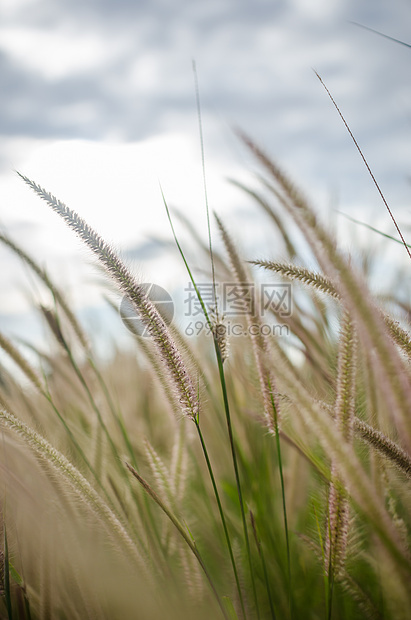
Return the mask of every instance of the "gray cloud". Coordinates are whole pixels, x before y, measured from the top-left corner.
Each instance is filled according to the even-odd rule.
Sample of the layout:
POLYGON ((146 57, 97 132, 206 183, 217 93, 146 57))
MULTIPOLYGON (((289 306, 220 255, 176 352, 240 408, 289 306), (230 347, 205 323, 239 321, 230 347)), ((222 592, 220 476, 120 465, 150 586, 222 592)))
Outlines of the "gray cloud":
POLYGON ((66 0, 56 3, 51 0, 38 0, 7 19, 4 27, 27 27, 72 34, 75 47, 75 34, 101 37, 113 51, 113 56, 90 71, 80 70, 52 79, 4 52, 0 56, 0 78, 4 92, 0 102, 0 135, 9 136, 104 139, 112 134, 131 142, 161 131, 174 130, 196 131, 196 115, 190 61, 196 57, 200 82, 204 125, 210 136, 209 152, 217 152, 230 124, 240 125, 292 169, 302 168, 303 180, 333 184, 342 178, 343 192, 353 201, 367 192, 362 183, 364 172, 340 121, 311 70, 313 65, 326 80, 364 149, 368 153, 384 183, 390 183, 398 199, 405 197, 405 186, 398 192, 398 177, 405 178, 408 164, 404 159, 405 143, 410 137, 409 105, 411 93, 408 76, 411 54, 409 50, 349 24, 348 20, 358 21, 405 40, 407 4, 399 0, 387 7, 385 2, 312 2, 308 10, 303 2, 260 0, 251 4, 243 0, 213 0, 206 3, 120 0, 66 0))

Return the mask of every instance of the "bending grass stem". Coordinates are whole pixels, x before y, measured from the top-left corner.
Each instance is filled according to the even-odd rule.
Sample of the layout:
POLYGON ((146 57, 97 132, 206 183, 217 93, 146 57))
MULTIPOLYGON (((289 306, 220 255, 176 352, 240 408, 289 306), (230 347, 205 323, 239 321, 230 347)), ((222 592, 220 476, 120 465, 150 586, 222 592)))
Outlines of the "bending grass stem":
POLYGON ((232 565, 241 606, 243 617, 246 618, 245 608, 238 573, 236 566, 231 543, 225 518, 214 475, 205 442, 198 422, 196 422, 196 427, 199 437, 205 459, 216 499, 221 520, 232 565))
POLYGON ((157 504, 165 514, 175 527, 190 549, 198 561, 208 581, 214 595, 225 619, 226 620, 230 620, 219 595, 209 572, 200 554, 194 541, 190 537, 182 525, 151 487, 137 472, 131 465, 126 462, 125 464, 134 477, 136 478, 143 488, 157 504))

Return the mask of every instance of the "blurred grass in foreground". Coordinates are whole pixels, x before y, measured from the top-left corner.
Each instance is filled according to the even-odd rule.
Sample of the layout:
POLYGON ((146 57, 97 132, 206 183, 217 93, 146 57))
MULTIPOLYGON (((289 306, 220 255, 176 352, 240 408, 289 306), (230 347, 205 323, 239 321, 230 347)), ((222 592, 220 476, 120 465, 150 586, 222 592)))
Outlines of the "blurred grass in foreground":
MULTIPOLYGON (((135 353, 119 352, 110 364, 100 364, 62 291, 39 265, 3 233, 0 238, 33 271, 49 292, 49 305, 37 307, 51 336, 48 344, 35 352, 39 363, 35 368, 27 360, 28 344, 13 343, 1 335, 0 348, 15 363, 16 373, 1 367, 0 395, 2 508, 0 571, 1 618, 247 618, 344 619, 409 617, 411 562, 409 553, 411 449, 411 342, 405 322, 397 323, 371 295, 364 275, 343 255, 298 188, 256 145, 244 138, 263 167, 261 192, 246 189, 273 229, 273 248, 282 247, 268 258, 253 257, 254 267, 241 255, 230 235, 230 222, 217 221, 225 252, 213 255, 217 281, 234 283, 248 309, 254 300, 249 296, 255 268, 264 269, 264 283, 293 282, 293 310, 288 314, 272 303, 269 323, 287 326, 290 336, 276 337, 264 328, 268 318, 248 313, 235 319, 249 336, 226 338, 229 325, 216 307, 208 315, 209 336, 187 337, 165 324, 156 308, 115 253, 80 217, 35 183, 22 177, 49 206, 59 213, 91 249, 120 293, 126 295, 150 333, 150 338, 135 338, 135 353), (315 271, 306 268, 295 240, 297 227, 311 249, 315 271)), ((198 247, 206 265, 208 247, 198 247)), ((395 290, 389 307, 396 305, 395 290)))

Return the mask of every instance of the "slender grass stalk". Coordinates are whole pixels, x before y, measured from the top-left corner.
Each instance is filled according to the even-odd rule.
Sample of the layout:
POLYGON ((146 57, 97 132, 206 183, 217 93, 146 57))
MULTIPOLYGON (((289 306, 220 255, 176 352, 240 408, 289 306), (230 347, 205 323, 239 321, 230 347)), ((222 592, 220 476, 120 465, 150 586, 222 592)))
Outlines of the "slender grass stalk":
MULTIPOLYGON (((209 243, 204 242, 203 238, 198 233, 192 223, 183 212, 173 207, 171 210, 174 216, 182 223, 189 233, 195 243, 197 249, 201 249, 202 253, 206 256, 208 261, 210 256, 209 243)), ((223 274, 229 274, 225 264, 225 262, 220 255, 213 246, 213 257, 215 270, 223 274)))
POLYGON ((32 618, 31 612, 30 603, 29 599, 27 595, 26 589, 24 586, 23 591, 24 605, 25 619, 26 620, 31 620, 32 618))
POLYGON ((168 503, 171 509, 175 510, 177 506, 177 499, 175 496, 169 467, 164 462, 157 452, 147 439, 144 441, 145 455, 154 476, 157 486, 168 503))
MULTIPOLYGON (((56 309, 55 314, 41 305, 42 312, 45 317, 48 324, 57 341, 63 349, 68 358, 73 369, 93 409, 96 414, 98 422, 106 437, 118 465, 119 470, 123 476, 123 470, 118 456, 118 452, 105 424, 98 407, 79 366, 74 358, 72 350, 67 341, 64 335, 56 309)), ((89 347, 85 348, 85 336, 81 343, 87 355, 87 361, 96 377, 112 415, 121 433, 125 444, 133 463, 135 463, 135 456, 124 423, 121 419, 121 415, 117 413, 105 382, 94 361, 89 347)), ((76 321, 74 315, 72 315, 71 323, 76 321)), ((67 307, 65 314, 72 311, 67 307)), ((79 325, 77 329, 81 332, 79 325)), ((54 292, 58 291, 53 287, 54 292)))
POLYGON ((331 93, 318 73, 314 71, 317 77, 324 88, 337 111, 351 138, 362 159, 371 178, 380 196, 382 201, 390 216, 401 240, 405 248, 410 259, 411 259, 411 252, 405 240, 393 214, 377 181, 361 149, 348 124, 338 106, 331 93))
POLYGON ((263 399, 264 411, 267 426, 272 433, 275 433, 272 411, 272 407, 270 391, 275 384, 274 378, 269 372, 266 359, 267 353, 267 344, 262 334, 262 330, 258 329, 256 334, 250 325, 256 324, 260 326, 259 318, 254 316, 254 307, 255 301, 250 293, 249 286, 250 278, 245 269, 243 263, 239 257, 233 242, 228 233, 220 218, 215 214, 216 219, 230 262, 237 284, 245 301, 247 323, 250 327, 249 331, 263 399))
MULTIPOLYGON (((133 490, 129 477, 124 475, 125 474, 118 451, 114 442, 103 419, 99 408, 80 368, 75 360, 71 349, 64 337, 57 317, 53 317, 51 324, 55 323, 56 337, 63 348, 80 383, 97 418, 98 428, 102 430, 107 440, 114 458, 114 462, 120 474, 129 488, 131 496, 140 510, 136 495, 133 490)), ((95 373, 100 384, 103 388, 103 392, 107 394, 106 399, 123 437, 131 459, 136 469, 138 469, 135 456, 123 422, 116 413, 107 389, 101 376, 90 354, 88 354, 88 360, 92 367, 95 368, 95 373)), ((93 468, 89 467, 94 475, 113 509, 114 505, 106 490, 101 483, 101 476, 97 467, 93 468)), ((153 527, 154 533, 157 543, 161 546, 160 538, 156 527, 153 527)), ((144 502, 150 519, 151 513, 151 508, 144 495, 144 502)), ((143 544, 140 534, 133 525, 134 533, 141 545, 143 544)), ((119 502, 124 512, 124 506, 119 502)))
POLYGON ((203 185, 206 214, 209 249, 212 273, 212 277, 214 301, 216 304, 216 285, 214 260, 211 231, 211 225, 209 213, 209 207, 207 185, 206 178, 205 161, 204 144, 202 124, 202 119, 200 101, 200 96, 197 71, 195 62, 193 60, 193 71, 195 90, 199 132, 200 139, 201 161, 203 176, 203 185))
MULTIPOLYGON (((333 598, 335 582, 336 575, 333 568, 332 557, 333 548, 332 550, 332 542, 329 542, 329 548, 328 563, 327 560, 327 555, 326 558, 325 570, 328 574, 328 579, 327 583, 328 587, 326 595, 327 595, 327 610, 328 608, 327 620, 332 620, 333 598)), ((330 513, 331 511, 329 507, 329 513, 327 521, 327 540, 332 541, 332 537, 331 524, 330 513)), ((346 501, 342 493, 340 494, 342 502, 346 501)), ((331 490, 335 489, 333 482, 330 483, 331 490)), ((334 493, 338 495, 338 490, 334 493)))
POLYGON ((123 419, 120 410, 117 411, 112 399, 109 391, 104 379, 91 355, 90 354, 88 361, 96 377, 113 417, 115 420, 123 438, 127 450, 134 466, 137 467, 136 458, 132 444, 123 419))
MULTIPOLYGON (((204 144, 202 130, 199 90, 196 70, 195 65, 193 66, 195 81, 196 99, 197 105, 201 147, 203 177, 209 244, 213 288, 215 304, 215 312, 217 321, 212 330, 214 343, 223 395, 227 426, 236 481, 237 490, 240 506, 243 529, 248 559, 253 593, 257 616, 259 619, 260 615, 253 568, 244 504, 240 478, 238 468, 236 450, 233 436, 231 418, 228 400, 226 383, 223 366, 226 352, 226 342, 219 331, 219 323, 216 298, 216 289, 215 274, 209 210, 205 169, 204 144)), ((212 325, 206 313, 207 321, 212 325)))
POLYGON ((155 492, 152 488, 128 462, 124 463, 134 477, 135 477, 146 492, 157 504, 172 523, 180 535, 186 543, 198 561, 207 579, 225 620, 229 620, 226 610, 209 572, 195 543, 190 537, 183 526, 174 515, 162 500, 155 492))
MULTIPOLYGON (((216 499, 229 553, 235 579, 242 611, 243 617, 246 618, 245 607, 238 574, 233 552, 230 538, 223 510, 215 480, 211 464, 203 437, 200 428, 199 415, 194 420, 201 444, 216 499)), ((231 450, 233 459, 237 485, 237 491, 239 487, 238 470, 232 433, 228 399, 221 352, 216 337, 213 332, 213 337, 218 366, 219 373, 222 390, 231 450)), ((161 189, 164 204, 175 242, 182 258, 200 303, 208 325, 211 327, 211 322, 206 307, 179 242, 174 229, 168 206, 163 193, 161 189)), ((244 509, 242 502, 241 487, 239 497, 243 523, 243 529, 245 525, 245 538, 250 566, 254 598, 258 607, 254 578, 251 562, 251 558, 244 509)))
MULTIPOLYGON (((279 434, 279 402, 276 390, 274 377, 268 362, 269 345, 263 335, 263 330, 259 329, 257 335, 251 328, 253 320, 260 327, 259 317, 252 317, 249 311, 246 316, 247 322, 250 327, 249 330, 263 396, 265 416, 268 428, 275 436, 280 478, 286 547, 289 604, 291 618, 292 616, 291 560, 285 490, 279 434)), ((216 217, 238 286, 243 288, 249 279, 232 241, 220 219, 216 217)))
POLYGON ((46 383, 46 388, 42 392, 43 395, 49 403, 60 421, 79 455, 103 492, 112 509, 114 510, 114 505, 103 484, 100 477, 90 462, 70 428, 58 409, 55 405, 46 383))
POLYGON ((212 467, 202 432, 199 423, 196 423, 196 428, 200 441, 213 489, 214 494, 216 499, 219 512, 229 553, 230 559, 232 565, 241 607, 243 616, 246 619, 246 614, 242 592, 237 569, 227 525, 217 486, 212 467))
POLYGON ((40 578, 39 591, 40 595, 39 614, 42 620, 52 620, 52 597, 53 599, 52 585, 51 554, 50 549, 46 546, 45 542, 48 538, 49 534, 42 530, 41 535, 41 540, 40 544, 42 549, 39 559, 39 567, 38 567, 40 578))
POLYGON ((85 392, 91 406, 97 417, 99 424, 105 435, 111 448, 116 461, 119 465, 122 473, 123 473, 123 469, 118 458, 118 452, 105 424, 100 411, 96 404, 90 389, 73 355, 71 348, 68 344, 63 334, 57 315, 55 315, 50 311, 42 307, 43 314, 45 317, 54 335, 66 354, 75 373, 81 385, 85 392))
POLYGON ((252 589, 258 618, 260 617, 258 601, 251 552, 247 525, 245 513, 245 508, 238 466, 230 412, 228 398, 227 389, 224 372, 223 364, 223 360, 219 346, 216 337, 214 337, 214 344, 217 358, 220 381, 222 389, 225 413, 230 446, 233 464, 240 507, 242 523, 251 580, 252 589))
POLYGON ((395 38, 388 35, 363 24, 361 24, 352 20, 349 20, 349 23, 365 30, 373 33, 393 42, 397 43, 410 49, 411 48, 411 44, 405 42, 395 38))
POLYGON ((0 548, 0 597, 5 595, 5 572, 6 568, 5 559, 5 535, 4 531, 5 519, 5 509, 3 506, 2 511, 0 519, 0 534, 2 545, 0 548))
POLYGON ((185 490, 187 473, 187 453, 185 441, 185 435, 186 437, 184 426, 180 423, 177 434, 178 436, 176 442, 174 443, 171 461, 171 473, 176 501, 181 502, 183 498, 185 490))
POLYGON ((288 590, 288 596, 290 616, 291 618, 293 617, 292 596, 291 564, 291 556, 289 534, 285 489, 285 485, 283 471, 283 466, 278 418, 277 410, 272 390, 270 390, 271 399, 274 421, 275 437, 279 470, 281 490, 284 525, 285 536, 286 544, 287 564, 288 590))

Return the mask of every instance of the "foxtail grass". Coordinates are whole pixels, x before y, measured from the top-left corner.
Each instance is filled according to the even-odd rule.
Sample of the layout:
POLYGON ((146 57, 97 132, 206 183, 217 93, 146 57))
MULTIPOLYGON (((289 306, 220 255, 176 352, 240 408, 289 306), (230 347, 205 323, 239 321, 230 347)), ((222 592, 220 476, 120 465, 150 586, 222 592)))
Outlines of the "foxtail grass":
MULTIPOLYGON (((346 313, 342 318, 338 357, 338 368, 334 414, 334 422, 348 444, 352 443, 354 434, 355 399, 356 389, 356 336, 354 327, 351 322, 349 317, 346 313)), ((349 526, 349 502, 344 492, 342 494, 334 480, 338 478, 338 467, 332 466, 331 471, 332 479, 328 496, 328 522, 326 534, 325 554, 326 568, 330 584, 328 609, 330 619, 332 616, 332 600, 333 582, 343 570, 346 552, 349 526)))
POLYGON ((374 371, 378 379, 380 388, 388 407, 392 410, 399 432, 408 451, 411 447, 411 423, 409 413, 411 409, 411 382, 402 360, 388 335, 382 318, 371 297, 364 279, 359 276, 337 249, 334 239, 329 235, 319 221, 308 201, 277 164, 271 161, 257 145, 245 135, 241 134, 242 139, 276 182, 282 194, 282 203, 305 237, 324 272, 331 278, 346 308, 356 322, 358 333, 366 348, 375 350, 374 371))
POLYGON ((177 348, 169 333, 162 317, 147 295, 143 287, 137 283, 128 269, 108 244, 75 212, 43 188, 19 173, 21 177, 34 192, 52 208, 85 243, 103 265, 108 275, 114 280, 121 290, 128 298, 136 310, 156 346, 159 355, 164 363, 164 370, 170 374, 179 397, 183 414, 195 419, 198 414, 198 404, 196 392, 193 381, 177 348))

